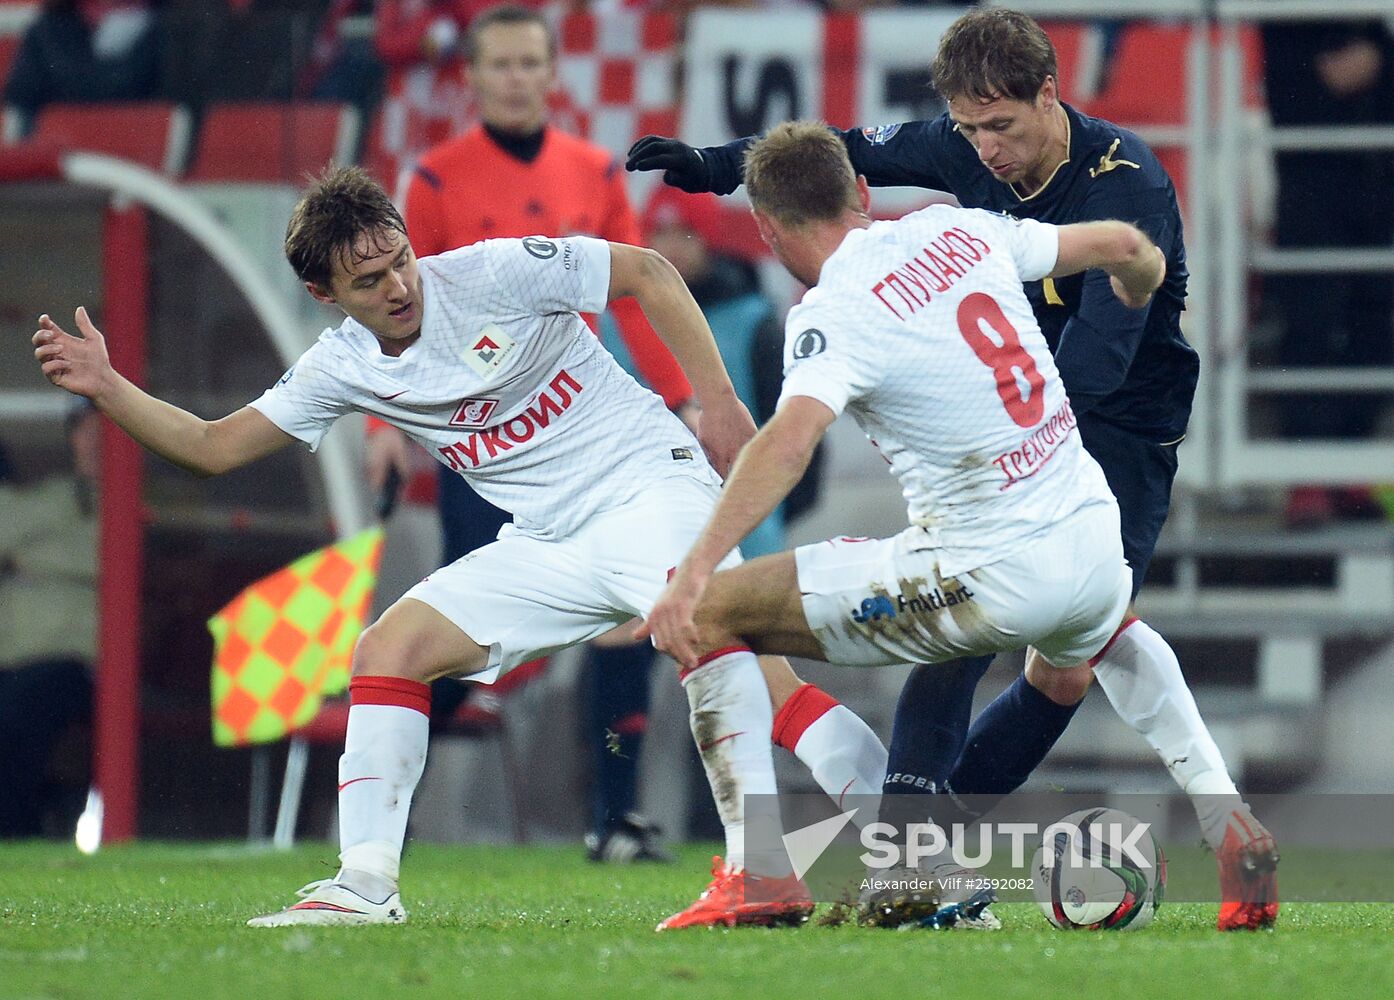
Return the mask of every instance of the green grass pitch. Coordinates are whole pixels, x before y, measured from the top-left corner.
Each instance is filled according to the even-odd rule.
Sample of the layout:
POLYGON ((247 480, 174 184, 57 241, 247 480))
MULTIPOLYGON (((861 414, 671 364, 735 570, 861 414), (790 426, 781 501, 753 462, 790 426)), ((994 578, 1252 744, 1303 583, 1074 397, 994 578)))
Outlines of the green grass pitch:
POLYGON ((888 932, 852 926, 653 933, 655 922, 691 900, 704 884, 711 851, 685 846, 679 866, 602 868, 582 861, 579 847, 411 846, 403 866, 403 890, 411 921, 401 927, 253 930, 242 926, 246 917, 288 904, 299 885, 335 871, 334 847, 315 843, 287 853, 253 853, 240 846, 153 844, 111 847, 88 859, 62 843, 0 844, 0 998, 188 998, 449 997, 683 998, 978 997, 988 1000, 1112 997, 1245 998, 1394 997, 1394 904, 1285 904, 1277 931, 1223 936, 1214 930, 1214 905, 1166 903, 1152 926, 1133 935, 1053 931, 1030 903, 1001 905, 1001 932, 888 932))

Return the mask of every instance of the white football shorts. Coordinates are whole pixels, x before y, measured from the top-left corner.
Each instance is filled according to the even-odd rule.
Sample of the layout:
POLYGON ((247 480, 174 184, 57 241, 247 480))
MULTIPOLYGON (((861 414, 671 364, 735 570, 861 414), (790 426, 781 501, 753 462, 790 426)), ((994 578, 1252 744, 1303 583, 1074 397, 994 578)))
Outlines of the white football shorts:
MULTIPOLYGON (((719 487, 676 476, 646 490, 625 505, 597 514, 567 538, 545 541, 521 533, 508 523, 495 541, 430 574, 403 595, 429 605, 490 651, 487 669, 465 679, 489 684, 520 663, 590 640, 635 617, 645 617, 666 586, 670 570, 683 559, 709 518, 719 495, 719 487)), ((719 568, 741 564, 739 552, 732 552, 719 568)))
POLYGON ((1034 646, 1053 666, 1070 667, 1091 658, 1103 648, 1121 622, 1130 599, 1131 577, 1121 546, 1118 508, 1100 503, 1077 512, 1017 554, 948 579, 940 575, 938 552, 924 543, 924 533, 915 526, 887 540, 840 538, 799 547, 795 555, 804 613, 829 663, 860 666, 932 662, 1034 646))

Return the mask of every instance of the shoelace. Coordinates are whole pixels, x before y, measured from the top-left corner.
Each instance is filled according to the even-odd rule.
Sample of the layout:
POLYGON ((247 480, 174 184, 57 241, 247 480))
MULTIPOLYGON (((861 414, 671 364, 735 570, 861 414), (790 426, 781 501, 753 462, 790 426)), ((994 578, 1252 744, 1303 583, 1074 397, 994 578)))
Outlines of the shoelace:
POLYGON ((1227 827, 1237 833, 1238 851, 1243 853, 1275 851, 1276 843, 1270 832, 1250 814, 1234 810, 1228 818, 1227 827))
POLYGON ((712 860, 712 866, 711 870, 712 880, 700 895, 698 899, 705 899, 723 883, 739 874, 737 870, 729 870, 723 858, 715 855, 712 860))

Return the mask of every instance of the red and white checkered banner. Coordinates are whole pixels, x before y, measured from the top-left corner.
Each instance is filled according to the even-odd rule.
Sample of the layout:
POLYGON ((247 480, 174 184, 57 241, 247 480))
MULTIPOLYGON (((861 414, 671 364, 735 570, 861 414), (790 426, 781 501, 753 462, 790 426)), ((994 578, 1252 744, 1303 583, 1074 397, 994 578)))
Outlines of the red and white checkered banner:
POLYGON ((574 113, 577 133, 621 156, 639 136, 652 133, 674 135, 677 125, 677 21, 672 15, 639 13, 621 10, 601 16, 572 14, 562 21, 558 67, 560 86, 574 113))

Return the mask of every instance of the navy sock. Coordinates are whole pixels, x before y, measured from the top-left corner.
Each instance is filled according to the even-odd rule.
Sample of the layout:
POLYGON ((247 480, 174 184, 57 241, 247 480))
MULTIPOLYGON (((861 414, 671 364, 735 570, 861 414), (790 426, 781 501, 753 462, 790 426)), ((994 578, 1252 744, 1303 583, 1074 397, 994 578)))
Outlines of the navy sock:
POLYGON ((601 836, 614 829, 627 813, 634 810, 637 798, 637 766, 647 721, 650 669, 654 656, 652 644, 645 642, 628 646, 608 648, 590 647, 586 669, 591 682, 586 737, 592 748, 594 765, 593 809, 592 822, 594 831, 601 836))
POLYGON ((950 788, 959 795, 1006 795, 1017 789, 1040 763, 1065 730, 1079 705, 1059 706, 1029 684, 1023 673, 982 711, 969 730, 966 745, 948 780, 950 788))
POLYGON ((906 822, 923 822, 925 817, 912 801, 898 801, 893 797, 933 793, 943 787, 963 749, 969 730, 974 690, 994 658, 990 655, 913 667, 898 699, 888 756, 887 773, 883 788, 884 799, 880 819, 898 826, 906 822))

